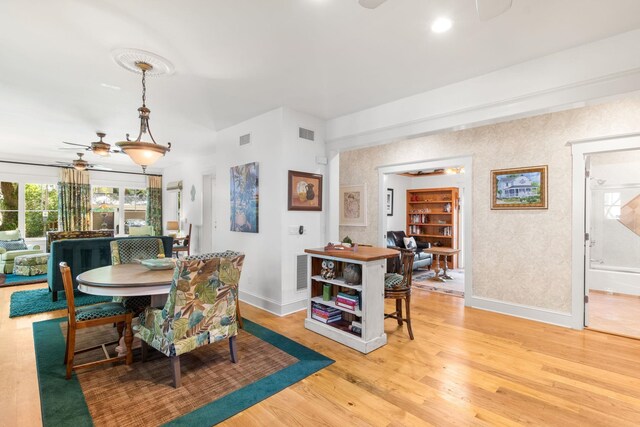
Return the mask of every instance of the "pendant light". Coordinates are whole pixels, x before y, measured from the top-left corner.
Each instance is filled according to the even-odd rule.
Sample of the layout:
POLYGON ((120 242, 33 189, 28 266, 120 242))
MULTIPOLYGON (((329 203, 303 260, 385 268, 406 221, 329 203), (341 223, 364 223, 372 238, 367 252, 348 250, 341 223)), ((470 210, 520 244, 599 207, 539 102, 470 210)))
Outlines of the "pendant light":
POLYGON ((149 126, 149 118, 150 110, 146 106, 146 73, 153 69, 153 65, 140 61, 134 64, 142 73, 142 106, 138 109, 140 121, 140 128, 138 136, 134 141, 130 140, 128 133, 126 136, 127 140, 115 143, 125 154, 129 155, 133 162, 141 166, 145 173, 148 166, 153 164, 168 152, 171 147, 171 142, 164 146, 156 143, 149 126), (143 134, 147 134, 152 142, 142 141, 143 134))

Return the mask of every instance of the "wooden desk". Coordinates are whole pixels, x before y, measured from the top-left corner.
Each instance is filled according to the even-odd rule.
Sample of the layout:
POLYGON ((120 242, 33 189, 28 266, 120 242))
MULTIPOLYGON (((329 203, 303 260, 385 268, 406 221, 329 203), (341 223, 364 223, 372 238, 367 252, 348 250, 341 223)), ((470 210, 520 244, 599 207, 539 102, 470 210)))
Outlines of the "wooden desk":
POLYGON ((431 254, 436 257, 436 264, 435 271, 436 275, 431 279, 444 282, 446 280, 453 280, 453 278, 447 274, 448 266, 447 257, 458 254, 462 250, 444 247, 432 247, 430 248, 425 248, 421 251, 431 254), (444 258, 444 267, 442 270, 440 267, 440 258, 442 255, 444 258))

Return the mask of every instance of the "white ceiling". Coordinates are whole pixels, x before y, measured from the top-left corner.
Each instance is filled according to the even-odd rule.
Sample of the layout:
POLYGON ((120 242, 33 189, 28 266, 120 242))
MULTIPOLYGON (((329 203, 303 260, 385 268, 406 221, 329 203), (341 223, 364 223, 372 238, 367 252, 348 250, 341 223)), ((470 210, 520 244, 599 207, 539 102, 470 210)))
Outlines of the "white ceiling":
MULTIPOLYGON (((95 130, 107 132, 106 142, 122 140, 127 132, 137 135, 137 111, 140 101, 140 78, 116 65, 109 54, 113 49, 130 47, 147 50, 168 58, 175 66, 175 75, 148 79, 148 105, 151 109, 151 127, 158 143, 173 142, 175 149, 157 165, 170 165, 172 157, 213 144, 215 131, 282 105, 326 119, 346 114, 509 66, 524 61, 640 27, 640 0, 513 0, 513 6, 507 13, 487 22, 478 21, 474 0, 389 0, 374 11, 359 7, 357 0, 244 0, 136 1, 42 0, 36 1, 4 0, 0 6, 0 158, 21 158, 25 160, 47 157, 53 160, 71 159, 74 152, 60 152, 61 140, 84 143, 95 140, 95 130), (431 21, 439 15, 449 15, 455 24, 449 33, 435 35, 428 30, 431 21), (118 90, 102 87, 102 83, 122 88, 118 90)), ((125 155, 104 160, 90 153, 86 159, 104 164, 130 165, 125 155)))

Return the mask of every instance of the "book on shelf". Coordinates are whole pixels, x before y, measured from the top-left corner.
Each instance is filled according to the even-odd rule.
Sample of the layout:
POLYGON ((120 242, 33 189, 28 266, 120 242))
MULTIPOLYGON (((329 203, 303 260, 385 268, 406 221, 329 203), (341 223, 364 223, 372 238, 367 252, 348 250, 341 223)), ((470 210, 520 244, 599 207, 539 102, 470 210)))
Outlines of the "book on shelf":
POLYGON ((335 304, 336 306, 341 307, 355 311, 357 309, 357 305, 353 305, 346 303, 341 302, 337 300, 336 299, 335 304))
POLYGON ((357 326, 349 325, 348 328, 348 330, 356 334, 361 334, 362 332, 362 328, 357 326))
POLYGON ((311 316, 313 320, 314 319, 323 323, 330 323, 335 322, 341 320, 341 316, 335 316, 327 318, 322 317, 317 315, 314 313, 313 312, 311 316))
POLYGON ((351 325, 357 327, 362 328, 362 323, 357 321, 353 321, 352 320, 351 325))

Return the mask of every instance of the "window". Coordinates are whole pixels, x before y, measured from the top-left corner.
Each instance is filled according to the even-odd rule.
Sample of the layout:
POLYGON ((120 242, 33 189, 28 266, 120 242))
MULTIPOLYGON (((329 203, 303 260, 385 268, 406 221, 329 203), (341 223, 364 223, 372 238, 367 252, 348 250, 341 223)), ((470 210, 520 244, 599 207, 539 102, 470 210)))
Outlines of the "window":
POLYGON ((621 211, 621 192, 604 192, 604 215, 605 219, 612 219, 616 220, 619 219, 621 211))
POLYGON ((135 227, 147 225, 146 220, 147 194, 147 189, 125 189, 124 211, 125 229, 124 233, 129 234, 129 227, 135 227))
POLYGON ((45 237, 47 231, 58 229, 58 192, 55 184, 25 184, 25 238, 45 237))
POLYGON ((0 184, 0 231, 13 230, 19 228, 19 210, 18 200, 19 196, 18 189, 18 183, 1 181, 0 184))
POLYGON ((92 230, 113 230, 118 234, 119 216, 119 188, 115 187, 92 187, 92 230))

